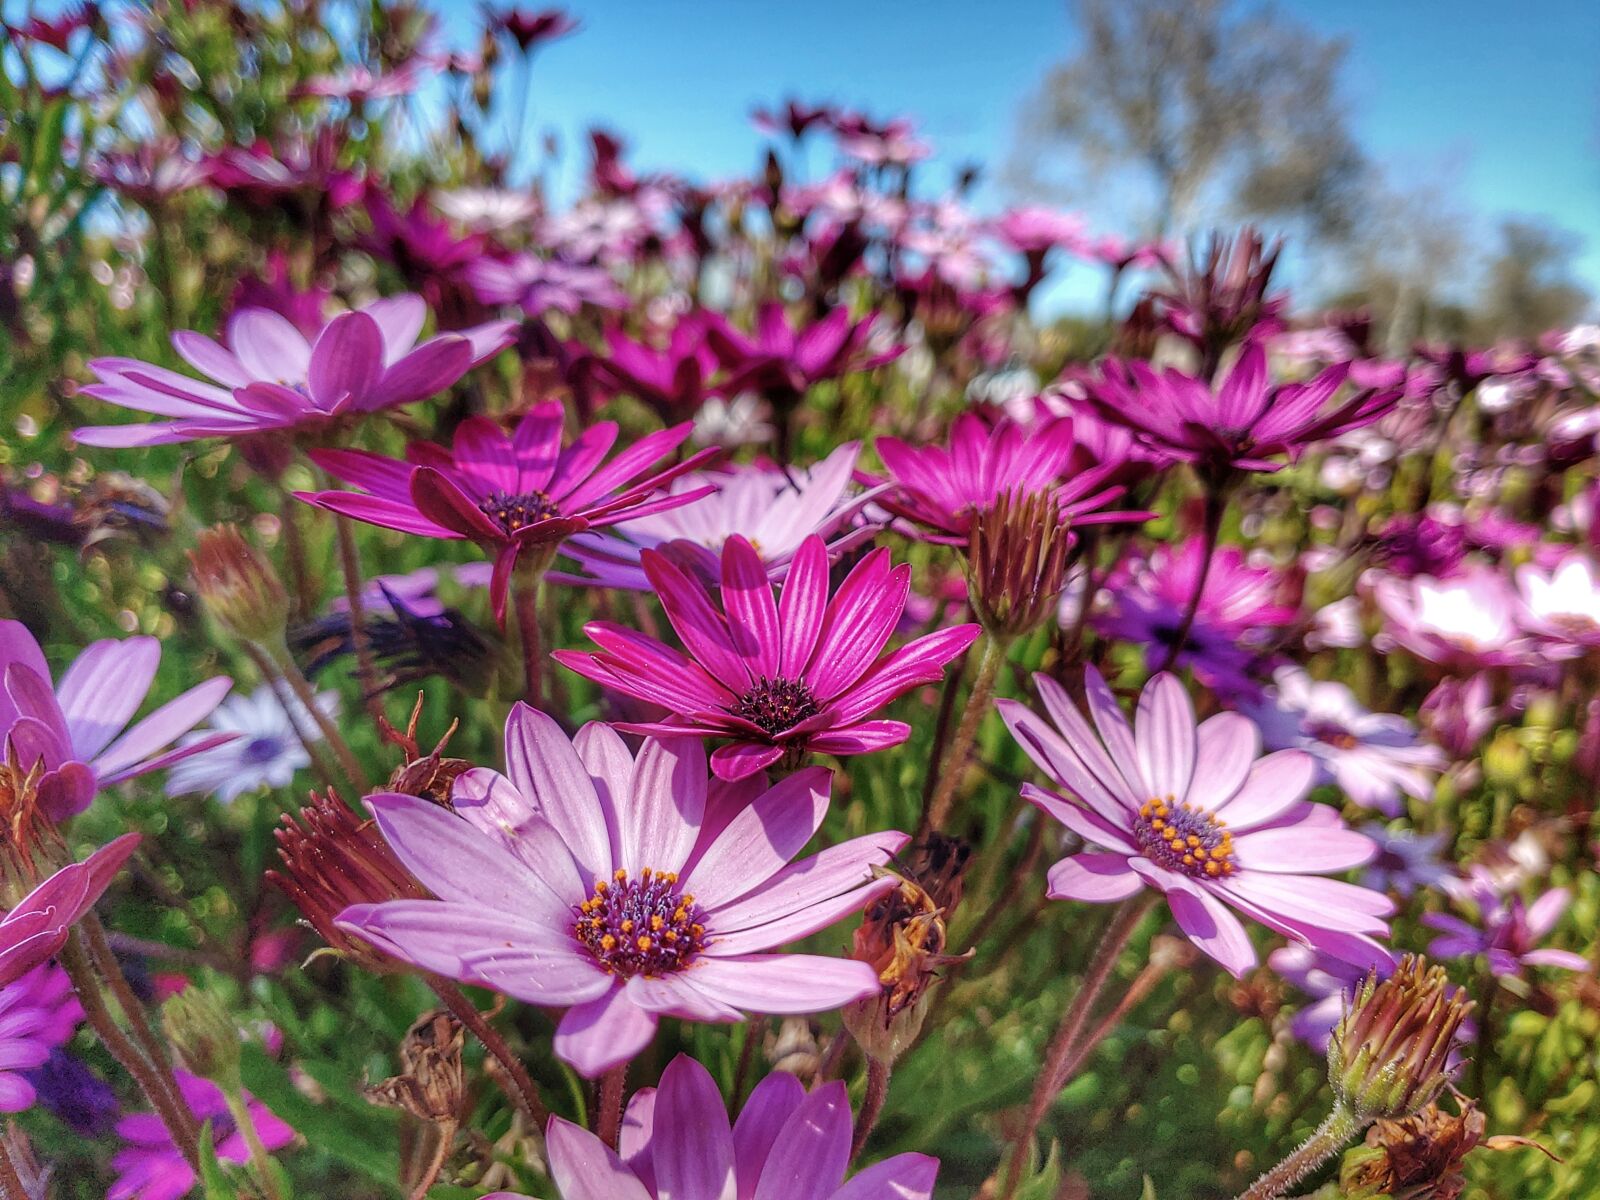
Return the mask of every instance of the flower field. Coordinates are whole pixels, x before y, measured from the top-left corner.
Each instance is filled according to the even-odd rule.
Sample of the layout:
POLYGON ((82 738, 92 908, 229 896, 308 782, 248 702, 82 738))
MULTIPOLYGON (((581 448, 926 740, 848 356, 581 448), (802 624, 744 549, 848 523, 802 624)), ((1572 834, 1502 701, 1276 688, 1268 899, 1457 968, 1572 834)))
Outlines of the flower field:
POLYGON ((464 50, 419 6, 158 2, 8 15, 0 82, 0 1200, 391 1200, 1272 1200, 1553 1200, 1600 1195, 1600 834, 1600 326, 1490 342, 1381 339, 1364 312, 1321 312, 1286 277, 1281 241, 1248 225, 1145 240, 1048 206, 985 207, 909 119, 786 99, 754 113, 763 154, 736 179, 637 167, 623 132, 591 131, 575 189, 556 187, 503 125, 582 30, 562 11, 484 10, 464 50), (1093 280, 1094 312, 1051 316, 1047 293, 1066 276, 1093 280))

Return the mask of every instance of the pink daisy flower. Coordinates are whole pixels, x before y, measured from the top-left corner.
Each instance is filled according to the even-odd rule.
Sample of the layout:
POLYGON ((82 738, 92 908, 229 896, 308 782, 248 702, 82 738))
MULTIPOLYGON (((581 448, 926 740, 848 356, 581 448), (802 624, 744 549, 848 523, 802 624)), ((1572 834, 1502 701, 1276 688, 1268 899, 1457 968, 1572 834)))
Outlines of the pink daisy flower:
POLYGON ((958 416, 949 433, 948 448, 936 446, 913 447, 895 437, 878 438, 875 447, 896 489, 878 502, 919 529, 926 541, 965 546, 975 516, 995 506, 1002 493, 1054 492, 1061 518, 1079 524, 1143 520, 1150 514, 1098 511, 1122 496, 1124 488, 1110 481, 1122 463, 1088 463, 1088 457, 1076 444, 1071 419, 1049 420, 1029 431, 1008 417, 991 424, 971 411, 958 416))
POLYGON ((1580 953, 1540 945, 1553 932, 1573 900, 1570 890, 1558 887, 1546 891, 1530 905, 1519 895, 1506 893, 1487 870, 1475 867, 1468 879, 1453 889, 1475 919, 1470 922, 1447 913, 1431 912, 1423 914, 1422 923, 1442 933, 1430 942, 1427 953, 1434 958, 1456 958, 1483 955, 1493 975, 1506 977, 1519 976, 1535 966, 1583 972, 1593 971, 1591 963, 1580 953))
POLYGON ((153 684, 160 658, 160 643, 154 636, 99 640, 84 649, 52 691, 50 670, 35 639, 19 621, 0 621, 0 745, 10 748, 25 771, 42 764, 43 772, 37 783, 40 807, 52 820, 61 821, 86 809, 100 789, 170 765, 233 739, 233 734, 222 733, 176 749, 162 750, 209 716, 232 686, 232 679, 218 676, 194 686, 122 732, 153 684))
POLYGON ((1397 645, 1418 657, 1453 672, 1466 673, 1489 667, 1529 666, 1545 656, 1546 650, 1519 625, 1515 592, 1502 574, 1488 567, 1475 566, 1443 580, 1424 575, 1410 579, 1390 574, 1377 581, 1372 595, 1385 620, 1377 648, 1385 650, 1397 645))
POLYGON ((1257 965, 1256 952, 1235 911, 1307 946, 1361 966, 1389 958, 1373 937, 1386 935, 1393 902, 1367 889, 1320 876, 1361 866, 1377 851, 1370 838, 1345 828, 1335 809, 1303 801, 1316 780, 1316 760, 1296 749, 1260 756, 1260 736, 1253 722, 1235 713, 1218 714, 1197 725, 1189 697, 1175 676, 1163 673, 1148 682, 1139 700, 1136 723, 1131 727, 1099 674, 1090 667, 1084 680, 1097 735, 1057 682, 1041 674, 1034 677, 1053 726, 1013 699, 996 701, 1015 739, 1066 795, 1024 784, 1023 797, 1083 839, 1091 847, 1062 859, 1049 870, 1049 897, 1100 903, 1123 900, 1148 887, 1162 892, 1176 921, 1191 941, 1236 977, 1257 965))
POLYGON ((0 989, 0 1113, 19 1113, 32 1108, 38 1096, 32 1077, 50 1060, 52 1051, 70 1041, 84 1014, 67 973, 54 963, 43 963, 0 989))
POLYGON ((0 988, 10 984, 56 955, 66 944, 72 926, 88 912, 108 888, 115 875, 140 842, 140 835, 132 833, 117 838, 82 861, 68 864, 41 882, 0 919, 0 988))
POLYGON ((684 507, 617 524, 607 533, 578 534, 563 544, 561 553, 582 568, 584 575, 550 575, 557 581, 648 591, 652 587, 639 561, 645 549, 661 550, 712 587, 719 579, 721 550, 732 536, 743 535, 757 551, 774 583, 784 580, 797 549, 809 535, 825 537, 831 559, 870 541, 881 526, 860 521, 856 514, 875 497, 875 491, 852 492, 850 486, 859 453, 858 442, 842 445, 809 469, 753 464, 714 474, 681 477, 671 487, 677 492, 715 484, 716 492, 684 507))
MULTIPOLYGON (((938 1160, 915 1152, 897 1155, 845 1179, 850 1159, 852 1123, 846 1085, 841 1081, 827 1082, 808 1094, 795 1076, 779 1071, 768 1075, 753 1090, 736 1122, 730 1123, 714 1078, 699 1062, 679 1054, 662 1074, 659 1088, 636 1091, 625 1111, 619 1148, 614 1151, 593 1134, 558 1117, 551 1119, 546 1135, 550 1169, 562 1200, 664 1200, 719 1197, 825 1200, 929 1200, 938 1170, 938 1160)), ((484 1200, 528 1200, 499 1192, 484 1200)))
POLYGON ((1089 383, 1087 401, 1106 419, 1127 426, 1150 449, 1190 463, 1206 477, 1224 477, 1235 470, 1269 472, 1280 469, 1279 456, 1295 459, 1312 443, 1328 440, 1374 422, 1396 407, 1401 391, 1365 389, 1340 402, 1333 402, 1349 371, 1344 363, 1329 368, 1305 383, 1271 384, 1264 350, 1252 342, 1217 386, 1172 369, 1159 372, 1143 362, 1112 359, 1103 364, 1101 377, 1089 383))
POLYGON ((908 838, 888 831, 850 840, 792 865, 789 860, 815 835, 827 811, 831 774, 820 767, 799 771, 749 800, 753 787, 709 789, 703 746, 694 739, 646 740, 635 758, 614 728, 591 722, 570 742, 551 718, 519 703, 506 726, 507 777, 480 767, 456 779, 451 811, 414 796, 381 793, 366 801, 398 858, 439 900, 402 900, 345 909, 338 926, 424 970, 497 990, 530 1003, 567 1008, 553 1040, 557 1055, 591 1078, 632 1057, 649 1044, 661 1016, 714 1023, 741 1020, 741 1011, 808 1013, 830 1010, 879 990, 875 970, 854 960, 769 952, 856 912, 895 883, 872 875, 908 838))
POLYGON ((689 423, 648 434, 601 466, 619 433, 615 422, 597 422, 562 449, 564 415, 560 402, 552 401, 533 406, 510 437, 491 418, 471 417, 458 425, 450 451, 432 443, 412 442, 405 463, 363 450, 321 450, 310 453, 314 461, 332 475, 364 492, 328 491, 296 494, 313 505, 379 526, 434 538, 470 539, 495 556, 490 593, 496 617, 503 622, 512 570, 521 552, 540 547, 551 548, 573 534, 689 504, 713 490, 710 486, 676 494, 664 490, 669 481, 697 468, 719 452, 709 449, 648 475, 649 468, 677 448, 692 432, 689 423))
POLYGON ((228 321, 225 345, 196 332, 178 331, 171 340, 180 357, 207 378, 202 380, 131 358, 100 358, 88 364, 101 382, 81 388, 82 393, 126 408, 169 418, 140 425, 91 427, 74 430, 74 438, 86 445, 109 447, 151 446, 213 437, 240 438, 258 434, 317 431, 336 421, 426 399, 452 385, 472 367, 502 351, 514 339, 514 322, 494 321, 461 332, 443 333, 417 344, 428 311, 422 298, 404 294, 336 315, 310 340, 282 314, 265 308, 240 308, 228 321))
POLYGON ((829 554, 821 536, 808 536, 795 554, 779 599, 775 599, 767 567, 744 536, 729 537, 721 554, 721 606, 713 603, 704 585, 656 550, 641 553, 642 567, 689 655, 613 622, 590 622, 584 629, 601 651, 557 651, 554 657, 582 676, 669 711, 663 722, 618 725, 629 732, 729 738, 711 757, 712 768, 722 779, 740 780, 783 760, 796 764, 806 753, 857 754, 899 745, 910 735, 904 722, 866 718, 913 687, 939 679, 946 665, 969 647, 981 628, 971 623, 935 632, 880 658, 908 600, 910 566, 892 567, 885 548, 868 553, 829 599, 829 554))

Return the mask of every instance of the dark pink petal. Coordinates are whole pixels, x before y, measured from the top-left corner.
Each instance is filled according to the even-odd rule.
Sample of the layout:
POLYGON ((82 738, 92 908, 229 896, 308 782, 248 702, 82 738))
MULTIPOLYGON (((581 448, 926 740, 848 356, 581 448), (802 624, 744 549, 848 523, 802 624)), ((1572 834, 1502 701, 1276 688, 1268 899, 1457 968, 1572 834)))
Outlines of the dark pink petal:
POLYGON ((681 698, 681 707, 687 712, 709 707, 718 708, 733 702, 735 695, 682 653, 646 635, 611 622, 592 622, 585 626, 585 633, 622 667, 634 672, 649 675, 658 686, 681 698))
POLYGON ((770 1150, 753 1200, 829 1200, 843 1181, 850 1155, 852 1122, 848 1094, 844 1082, 836 1080, 820 1086, 805 1098, 792 1120, 786 1124, 770 1150))
MULTIPOLYGON (((627 1062, 647 1047, 654 1036, 657 1025, 657 1016, 642 1009, 626 998, 626 989, 613 980, 608 980, 608 988, 603 994, 567 1012, 558 1025, 553 1041, 555 1054, 586 1078, 596 1078, 612 1068, 627 1062)), ((595 1195, 597 1200, 611 1200, 618 1194, 609 1191, 595 1195)))
POLYGON ((981 632, 981 625, 972 624, 948 628, 919 638, 880 660, 829 707, 840 724, 853 724, 871 712, 917 686, 939 680, 947 664, 964 653, 981 632))
POLYGON ((484 495, 498 491, 513 497, 525 491, 519 485, 518 463, 511 441, 494 421, 484 417, 468 417, 457 426, 452 442, 451 453, 455 468, 474 483, 479 494, 484 495))
POLYGON ((658 594, 669 621, 689 651, 712 675, 737 695, 743 693, 752 681, 744 662, 731 643, 725 620, 712 604, 703 585, 686 575, 664 555, 648 550, 641 555, 641 564, 658 594))
POLYGON ((160 657, 160 644, 153 636, 122 639, 103 639, 86 647, 64 674, 56 691, 75 757, 83 761, 91 760, 123 729, 143 701, 155 676, 160 657))
POLYGON ((656 1094, 660 1112, 671 1117, 652 1131, 652 1165, 659 1195, 689 1199, 717 1200, 733 1192, 734 1159, 732 1134, 721 1093, 708 1071, 692 1059, 680 1054, 667 1066, 656 1094))
POLYGON ((312 449, 308 455, 314 463, 338 480, 361 488, 374 495, 410 506, 410 480, 415 469, 412 464, 367 451, 335 449, 312 449))
POLYGON ((410 487, 412 500, 419 512, 430 520, 461 535, 485 543, 504 543, 509 536, 504 528, 488 517, 478 506, 476 498, 467 496, 459 486, 439 471, 429 467, 417 467, 411 476, 410 487))
MULTIPOLYGON (((14 663, 27 667, 43 680, 51 679, 49 667, 36 641, 25 625, 17 620, 0 620, 0 678, 4 677, 6 668, 14 663)), ((0 729, 7 726, 19 713, 0 689, 0 729)))
POLYGON ((1058 861, 1049 869, 1047 895, 1052 898, 1097 903, 1109 903, 1126 899, 1138 893, 1144 886, 1143 880, 1128 866, 1126 855, 1097 852, 1082 852, 1058 861))
POLYGON ((61 756, 47 759, 48 765, 56 765, 71 747, 70 731, 55 694, 52 690, 48 673, 40 674, 22 662, 13 662, 3 669, 4 704, 11 712, 30 717, 47 731, 49 743, 61 756))
POLYGON ((710 765, 714 774, 722 780, 733 782, 745 779, 765 769, 783 757, 785 750, 780 746, 740 742, 720 747, 711 755, 710 765))
POLYGON ((716 841, 704 850, 693 869, 684 876, 682 889, 695 895, 701 906, 710 910, 743 896, 775 875, 813 837, 828 809, 832 774, 823 768, 807 768, 794 773, 762 795, 743 812, 735 816, 716 841))
POLYGON ((800 677, 812 659, 828 603, 829 555, 822 537, 812 535, 804 539, 794 555, 781 592, 779 611, 782 643, 779 673, 785 678, 793 680, 800 677))
MULTIPOLYGON (((551 1174, 564 1200, 653 1200, 652 1196, 614 1152, 594 1135, 558 1117, 552 1117, 545 1133, 551 1174)), ((527 1200, 505 1192, 506 1200, 527 1200)))
POLYGON ((559 462, 564 424, 564 411, 560 402, 551 401, 535 405, 519 422, 513 440, 516 471, 508 490, 523 493, 546 492, 559 462))
MULTIPOLYGON (((649 466, 673 451, 686 440, 692 431, 692 423, 685 423, 670 428, 653 432, 626 448, 567 495, 566 508, 580 509, 598 500, 644 472, 649 466)), ((693 457, 703 462, 707 456, 698 455, 693 457)))
POLYGON ((92 763, 103 785, 110 785, 143 772, 146 768, 140 762, 165 747, 209 716, 230 690, 233 681, 226 677, 216 677, 194 687, 158 708, 135 724, 92 763))
POLYGON ((506 773, 518 790, 558 832, 591 884, 595 880, 609 878, 616 865, 612 847, 620 845, 618 811, 602 804, 589 773, 558 724, 547 715, 519 701, 508 719, 505 732, 506 773))
POLYGON ((698 986, 734 1007, 759 1013, 779 1015, 826 1012, 878 992, 881 986, 875 970, 865 962, 801 954, 763 954, 728 958, 702 957, 691 968, 698 986))
POLYGON ((721 596, 734 649, 744 660, 751 677, 775 677, 781 673, 781 632, 777 607, 765 566, 760 556, 743 536, 736 534, 729 538, 723 549, 721 579, 721 596))
POLYGON ((308 389, 313 400, 325 411, 346 407, 346 403, 359 405, 377 384, 383 373, 384 339, 376 322, 364 312, 347 312, 336 317, 324 327, 311 350, 307 377, 308 389))
POLYGON ((597 422, 580 433, 559 459, 555 468, 544 489, 553 502, 561 503, 571 491, 589 477, 614 444, 618 433, 618 426, 612 422, 597 422))
POLYGON ((909 737, 910 727, 904 722, 888 720, 872 720, 837 729, 828 730, 808 737, 805 744, 811 751, 842 756, 874 752, 901 744, 909 737))
POLYGON ((453 529, 448 529, 426 518, 408 501, 400 502, 361 493, 327 491, 319 493, 295 492, 295 497, 316 507, 384 528, 449 540, 461 540, 465 535, 453 529))
POLYGON ((833 1196, 831 1200, 880 1200, 884 1197, 893 1197, 897 1200, 930 1200, 940 1165, 936 1158, 917 1153, 903 1153, 868 1167, 855 1175, 833 1196))
POLYGON ((859 679, 873 664, 897 625, 909 593, 910 566, 904 565, 890 569, 887 549, 871 551, 844 581, 828 606, 813 657, 804 678, 820 699, 831 700, 859 679))

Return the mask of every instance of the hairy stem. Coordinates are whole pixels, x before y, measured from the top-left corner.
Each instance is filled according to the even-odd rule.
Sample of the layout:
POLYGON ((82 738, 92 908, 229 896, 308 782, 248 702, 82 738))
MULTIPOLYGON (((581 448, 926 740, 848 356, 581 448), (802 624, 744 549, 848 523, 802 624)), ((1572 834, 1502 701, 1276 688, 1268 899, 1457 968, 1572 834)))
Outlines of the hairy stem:
POLYGON ((327 758, 320 740, 312 736, 295 710, 293 690, 270 656, 253 643, 244 642, 245 650, 265 682, 270 686, 283 709, 284 713, 311 762, 312 767, 326 789, 333 790, 339 786, 335 770, 327 758))
POLYGON ((524 668, 525 701, 534 708, 542 708, 542 692, 543 660, 538 602, 542 573, 528 573, 518 572, 513 583, 513 597, 524 668))
POLYGON ((268 648, 279 671, 321 733, 325 742, 331 749, 345 774, 361 796, 371 791, 371 784, 360 763, 335 723, 316 702, 315 691, 285 647, 268 648))
POLYGON ((956 793, 968 762, 979 727, 991 707, 999 672, 1006 656, 1007 644, 987 632, 984 636, 984 650, 975 679, 954 738, 939 768, 940 774, 939 784, 923 815, 920 836, 943 827, 950 817, 956 793))
POLYGON ((891 1068, 889 1064, 869 1056, 867 1060, 867 1080, 866 1089, 853 1134, 849 1161, 854 1162, 861 1152, 877 1123, 884 1107, 891 1078, 891 1068))
POLYGON ((376 723, 384 714, 374 659, 365 621, 364 588, 352 519, 341 514, 336 517, 339 551, 351 626, 351 639, 357 663, 357 670, 362 696, 370 718, 376 723))
POLYGON ((185 1160, 198 1174, 200 1169, 198 1130, 192 1113, 174 1086, 168 1084, 115 1022, 101 989, 101 982, 78 930, 74 930, 58 959, 71 979, 86 1020, 107 1050, 136 1082, 185 1160))
POLYGON ((416 1184, 409 1194, 408 1200, 424 1200, 441 1173, 449 1155, 458 1126, 455 1121, 435 1123, 430 1131, 433 1141, 428 1160, 420 1173, 416 1184))
POLYGON ((1038 1076, 1023 1128, 1014 1142, 1005 1184, 999 1193, 1004 1200, 1012 1200, 1018 1190, 1029 1148, 1046 1113, 1064 1084, 1076 1045, 1095 1005, 1115 969, 1116 961, 1156 898, 1147 891, 1125 901, 1118 907, 1099 942, 1080 987, 1064 1014, 1057 1033, 1048 1050, 1045 1063, 1038 1076))
POLYGON ((1337 1102, 1326 1120, 1303 1144, 1278 1164, 1255 1181, 1237 1200, 1275 1200, 1304 1179, 1335 1155, 1361 1131, 1363 1123, 1337 1102))
POLYGON ((9 1148, 4 1139, 0 1139, 0 1200, 31 1200, 12 1159, 9 1148))
POLYGON ((599 1099, 596 1112, 597 1135, 604 1144, 613 1149, 618 1145, 623 1114, 623 1100, 627 1068, 625 1063, 606 1072, 601 1078, 599 1099))
POLYGON ((1222 489, 1208 484, 1204 503, 1202 556, 1193 591, 1183 617, 1157 673, 1171 669, 1187 643, 1203 599, 1217 545, 1226 504, 1226 497, 1222 489))
POLYGON ((266 1200, 283 1200, 270 1155, 260 1138, 255 1122, 239 1089, 224 1087, 222 1090, 227 1107, 236 1127, 244 1138, 253 1170, 257 1177, 266 1200))
POLYGON ((520 1107, 537 1127, 543 1129, 549 1114, 530 1075, 503 1037, 455 984, 441 977, 429 975, 426 980, 440 1000, 456 1019, 473 1034, 504 1071, 504 1084, 509 1098, 520 1107))

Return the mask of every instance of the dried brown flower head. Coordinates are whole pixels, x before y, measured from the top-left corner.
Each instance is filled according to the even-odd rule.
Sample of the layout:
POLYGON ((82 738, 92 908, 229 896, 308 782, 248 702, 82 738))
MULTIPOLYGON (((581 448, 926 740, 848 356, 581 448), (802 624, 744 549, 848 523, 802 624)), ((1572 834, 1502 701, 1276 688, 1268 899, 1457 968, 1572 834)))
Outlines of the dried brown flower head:
POLYGON ((400 1074, 364 1088, 365 1096, 373 1103, 402 1110, 423 1121, 435 1124, 453 1125, 460 1119, 466 1098, 466 1082, 463 1062, 464 1026, 446 1011, 434 1010, 423 1014, 407 1031, 399 1047, 400 1074))
POLYGON ((424 701, 424 694, 419 692, 406 728, 403 733, 385 719, 380 718, 380 731, 385 741, 402 749, 404 760, 391 774, 387 784, 388 790, 424 798, 449 808, 453 785, 456 779, 475 765, 465 759, 443 757, 443 752, 460 723, 454 720, 433 749, 426 755, 421 753, 416 733, 424 701))
POLYGON ((1386 1197, 1390 1200, 1457 1200, 1467 1184, 1461 1168, 1466 1156, 1479 1147, 1496 1151, 1529 1146, 1549 1155, 1549 1151, 1529 1139, 1510 1136, 1484 1137, 1485 1117, 1471 1099, 1459 1099, 1459 1113, 1451 1114, 1432 1103, 1413 1115, 1399 1120, 1380 1119, 1367 1132, 1365 1144, 1347 1153, 1340 1174, 1340 1191, 1351 1200, 1386 1197))

